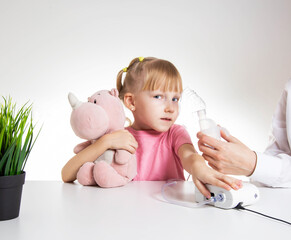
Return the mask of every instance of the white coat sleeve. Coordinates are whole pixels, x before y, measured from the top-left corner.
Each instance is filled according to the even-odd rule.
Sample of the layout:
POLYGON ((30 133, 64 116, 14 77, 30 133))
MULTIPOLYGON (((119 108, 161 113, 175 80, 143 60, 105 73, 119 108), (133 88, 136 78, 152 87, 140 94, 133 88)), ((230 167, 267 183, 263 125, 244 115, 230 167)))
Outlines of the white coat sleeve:
POLYGON ((289 142, 290 142, 290 135, 288 138, 288 130, 291 129, 291 119, 289 116, 289 114, 291 118, 291 80, 287 83, 273 117, 272 126, 272 135, 270 139, 270 143, 264 153, 260 153, 256 152, 257 156, 257 163, 256 168, 254 172, 251 176, 251 181, 258 182, 264 185, 272 187, 291 187, 291 154, 289 142), (290 109, 290 114, 289 111, 289 107, 290 109))

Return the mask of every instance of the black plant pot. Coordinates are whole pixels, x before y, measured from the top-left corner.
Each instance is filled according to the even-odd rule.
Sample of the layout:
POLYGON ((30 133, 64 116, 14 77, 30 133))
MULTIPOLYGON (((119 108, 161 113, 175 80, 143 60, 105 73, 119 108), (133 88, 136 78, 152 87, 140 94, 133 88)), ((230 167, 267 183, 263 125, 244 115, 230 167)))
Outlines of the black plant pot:
POLYGON ((20 208, 22 192, 23 185, 25 181, 25 172, 23 172, 19 175, 5 176, 0 176, 0 221, 3 220, 7 220, 11 219, 16 218, 19 216, 19 212, 20 208))

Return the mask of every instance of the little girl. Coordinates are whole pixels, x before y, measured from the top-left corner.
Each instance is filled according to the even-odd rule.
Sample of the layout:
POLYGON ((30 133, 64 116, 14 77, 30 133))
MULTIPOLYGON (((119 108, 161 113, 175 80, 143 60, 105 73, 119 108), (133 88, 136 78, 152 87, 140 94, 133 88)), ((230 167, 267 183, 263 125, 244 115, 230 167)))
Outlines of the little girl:
POLYGON ((231 188, 238 189, 241 187, 241 181, 218 172, 207 166, 203 157, 197 153, 186 130, 182 126, 174 124, 179 114, 179 101, 182 91, 182 81, 179 73, 173 64, 165 60, 150 57, 144 58, 140 57, 132 60, 129 65, 118 73, 117 80, 117 87, 120 98, 128 109, 132 112, 134 119, 133 124, 125 130, 115 132, 110 134, 106 134, 84 150, 73 157, 64 167, 62 171, 62 175, 63 181, 68 182, 74 181, 78 170, 84 163, 84 159, 93 161, 105 151, 108 149, 125 149, 132 153, 136 153, 137 165, 137 175, 133 180, 140 181, 156 181, 172 179, 178 179, 185 180, 183 171, 184 169, 191 174, 195 184, 202 194, 209 198, 210 194, 204 184, 208 183, 214 185, 230 190, 231 188))

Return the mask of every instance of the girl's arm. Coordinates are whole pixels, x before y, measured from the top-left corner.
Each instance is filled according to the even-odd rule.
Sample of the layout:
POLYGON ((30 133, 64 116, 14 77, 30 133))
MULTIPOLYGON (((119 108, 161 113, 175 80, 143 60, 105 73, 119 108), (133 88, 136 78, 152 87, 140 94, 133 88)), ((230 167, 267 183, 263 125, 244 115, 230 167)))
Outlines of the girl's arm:
POLYGON ((207 166, 203 157, 197 153, 192 144, 184 144, 180 146, 178 151, 178 155, 181 160, 183 167, 186 171, 192 175, 193 181, 199 190, 205 197, 210 198, 211 196, 209 191, 204 184, 209 184, 224 188, 224 189, 229 190, 232 188, 236 190, 241 188, 242 184, 240 180, 230 177, 218 172, 215 170, 207 166))
POLYGON ((137 143, 133 136, 126 130, 120 130, 103 136, 97 140, 92 144, 77 154, 66 163, 62 170, 62 180, 65 182, 72 182, 76 179, 77 173, 79 169, 84 163, 89 162, 93 162, 107 150, 110 149, 123 149, 128 151, 134 154, 137 147, 137 143))

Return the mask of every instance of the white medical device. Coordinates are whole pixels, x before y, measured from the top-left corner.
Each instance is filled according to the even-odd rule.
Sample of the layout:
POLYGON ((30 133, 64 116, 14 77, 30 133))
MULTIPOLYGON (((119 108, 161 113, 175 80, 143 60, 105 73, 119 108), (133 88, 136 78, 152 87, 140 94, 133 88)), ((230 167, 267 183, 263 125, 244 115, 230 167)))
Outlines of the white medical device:
POLYGON ((193 113, 197 113, 197 114, 199 121, 200 130, 205 134, 219 140, 221 139, 220 132, 220 127, 211 119, 206 116, 206 105, 204 101, 202 99, 195 91, 190 89, 191 88, 187 88, 183 91, 184 101, 191 105, 191 110, 193 113))
MULTIPOLYGON (((242 189, 236 190, 232 189, 228 191, 222 188, 207 184, 206 186, 210 192, 211 196, 214 200, 207 203, 207 204, 212 205, 219 208, 228 209, 234 208, 239 205, 244 206, 251 205, 255 203, 259 200, 259 192, 258 188, 254 185, 250 183, 244 181, 242 189)), ((199 203, 207 201, 207 198, 203 195, 200 192, 196 186, 195 188, 195 201, 199 203)))
POLYGON ((244 206, 251 205, 257 202, 260 197, 258 188, 254 185, 248 182, 244 182, 242 188, 238 190, 234 190, 232 189, 228 191, 222 188, 207 184, 206 185, 211 194, 210 200, 203 196, 197 188, 195 188, 195 202, 181 201, 166 195, 166 190, 172 186, 177 184, 177 181, 173 180, 165 183, 162 187, 161 192, 164 199, 168 202, 172 204, 179 205, 185 207, 194 208, 198 208, 203 206, 207 204, 218 208, 225 209, 233 209, 242 210, 254 213, 286 224, 291 225, 291 222, 290 222, 261 213, 244 207, 244 206))

